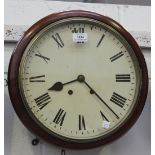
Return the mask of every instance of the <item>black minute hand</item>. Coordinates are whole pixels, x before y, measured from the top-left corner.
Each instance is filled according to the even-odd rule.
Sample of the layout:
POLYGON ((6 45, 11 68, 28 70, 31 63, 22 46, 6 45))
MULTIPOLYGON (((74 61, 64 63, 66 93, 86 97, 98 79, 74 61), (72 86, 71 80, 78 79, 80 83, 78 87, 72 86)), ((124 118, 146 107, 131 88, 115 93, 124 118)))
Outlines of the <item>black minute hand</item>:
POLYGON ((92 90, 92 88, 84 79, 83 83, 87 85, 88 88, 92 91, 93 91, 93 93, 97 96, 100 101, 106 105, 106 106, 116 117, 117 118, 119 119, 119 117, 107 104, 96 92, 96 90, 95 92, 93 88, 92 90))

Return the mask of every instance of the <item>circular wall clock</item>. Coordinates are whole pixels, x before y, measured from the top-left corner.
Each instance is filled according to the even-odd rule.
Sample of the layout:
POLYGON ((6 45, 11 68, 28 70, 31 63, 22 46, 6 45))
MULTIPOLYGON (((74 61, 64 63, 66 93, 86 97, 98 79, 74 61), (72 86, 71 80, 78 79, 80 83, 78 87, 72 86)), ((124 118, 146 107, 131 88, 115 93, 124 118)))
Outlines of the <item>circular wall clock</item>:
POLYGON ((140 115, 144 106, 147 94, 148 84, 148 77, 146 63, 139 47, 131 35, 119 24, 111 18, 95 13, 84 11, 67 11, 50 15, 40 20, 25 32, 14 51, 10 61, 8 79, 9 92, 12 104, 18 116, 25 126, 35 134, 40 137, 51 143, 70 148, 90 148, 106 144, 116 139, 125 133, 135 122, 140 115))

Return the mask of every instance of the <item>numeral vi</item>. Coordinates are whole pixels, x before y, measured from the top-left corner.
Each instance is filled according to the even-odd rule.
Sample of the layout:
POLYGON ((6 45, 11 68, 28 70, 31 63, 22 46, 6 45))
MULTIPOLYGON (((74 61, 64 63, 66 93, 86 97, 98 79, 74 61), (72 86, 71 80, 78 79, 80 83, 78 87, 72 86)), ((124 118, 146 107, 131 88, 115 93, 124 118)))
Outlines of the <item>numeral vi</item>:
POLYGON ((84 117, 83 115, 79 115, 79 130, 86 130, 86 127, 84 117))

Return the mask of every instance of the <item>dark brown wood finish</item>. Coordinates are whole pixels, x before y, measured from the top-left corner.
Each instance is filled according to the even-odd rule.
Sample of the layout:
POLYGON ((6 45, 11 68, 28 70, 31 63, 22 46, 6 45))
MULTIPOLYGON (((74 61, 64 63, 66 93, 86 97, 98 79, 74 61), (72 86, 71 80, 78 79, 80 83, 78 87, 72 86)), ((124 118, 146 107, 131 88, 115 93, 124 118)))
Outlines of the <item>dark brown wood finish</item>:
POLYGON ((90 12, 78 10, 73 10, 75 11, 69 11, 53 14, 50 15, 42 19, 36 23, 29 29, 25 32, 23 36, 17 45, 12 55, 9 66, 8 77, 8 84, 9 92, 12 103, 13 106, 18 116, 25 126, 35 134, 40 137, 49 142, 53 144, 56 144, 65 147, 77 149, 82 149, 96 147, 102 145, 104 145, 118 138, 130 129, 131 127, 136 121, 140 115, 144 107, 148 89, 148 74, 146 65, 143 54, 142 54, 140 49, 136 42, 133 38, 122 26, 112 19, 108 17, 98 14, 90 12), (68 18, 70 17, 85 17, 94 19, 102 22, 112 27, 122 35, 131 46, 136 56, 140 66, 142 73, 142 86, 140 90, 138 100, 137 98, 137 103, 131 116, 130 117, 117 131, 110 135, 104 138, 105 139, 102 138, 92 142, 88 142, 80 143, 73 141, 68 141, 67 139, 63 141, 57 137, 53 135, 53 136, 49 134, 49 133, 45 131, 31 118, 26 109, 23 103, 19 89, 18 77, 19 69, 20 62, 25 49, 33 37, 42 29, 48 25, 62 19, 68 18))

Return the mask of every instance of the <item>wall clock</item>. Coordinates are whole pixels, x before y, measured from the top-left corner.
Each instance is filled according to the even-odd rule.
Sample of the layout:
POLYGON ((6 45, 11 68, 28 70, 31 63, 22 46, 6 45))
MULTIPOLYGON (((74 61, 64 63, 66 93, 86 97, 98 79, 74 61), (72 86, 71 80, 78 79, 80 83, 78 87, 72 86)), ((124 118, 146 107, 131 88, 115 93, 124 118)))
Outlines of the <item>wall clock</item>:
POLYGON ((143 56, 139 47, 131 35, 119 24, 111 18, 91 12, 83 11, 68 11, 50 15, 42 19, 35 24, 28 30, 24 34, 14 51, 10 61, 8 76, 8 80, 9 92, 12 104, 18 116, 25 126, 35 134, 40 137, 51 143, 70 148, 90 148, 106 144, 116 139, 125 133, 136 121, 140 115, 144 106, 148 88, 148 76, 146 64, 143 56))

